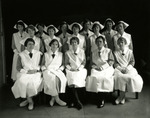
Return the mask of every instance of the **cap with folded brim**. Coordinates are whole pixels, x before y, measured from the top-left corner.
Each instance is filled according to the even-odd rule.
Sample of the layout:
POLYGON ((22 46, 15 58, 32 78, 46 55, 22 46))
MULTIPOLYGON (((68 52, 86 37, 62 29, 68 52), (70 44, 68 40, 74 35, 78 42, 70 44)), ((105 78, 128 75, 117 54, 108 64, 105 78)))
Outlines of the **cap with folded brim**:
POLYGON ((27 28, 27 24, 25 24, 22 20, 18 20, 16 24, 14 25, 14 29, 17 29, 17 23, 22 22, 24 24, 25 28, 27 28))
POLYGON ((116 26, 121 23, 121 25, 122 23, 125 30, 129 25, 128 23, 127 25, 127 23, 123 21, 119 21, 116 25, 115 28, 116 30, 116 26))
POLYGON ((115 25, 115 23, 111 18, 107 18, 104 23, 104 27, 108 21, 111 21, 113 26, 115 25))
POLYGON ((96 24, 98 24, 102 30, 104 27, 99 21, 94 21, 96 22, 92 23, 92 28, 93 30, 93 26, 96 24))
POLYGON ((76 22, 75 22, 73 23, 70 25, 69 24, 69 28, 72 32, 72 26, 76 24, 78 25, 80 29, 78 30, 80 30, 84 27, 80 26, 82 25, 76 22))
POLYGON ((57 33, 59 31, 54 25, 50 25, 46 27, 46 31, 47 31, 49 27, 53 27, 55 29, 55 33, 57 33))

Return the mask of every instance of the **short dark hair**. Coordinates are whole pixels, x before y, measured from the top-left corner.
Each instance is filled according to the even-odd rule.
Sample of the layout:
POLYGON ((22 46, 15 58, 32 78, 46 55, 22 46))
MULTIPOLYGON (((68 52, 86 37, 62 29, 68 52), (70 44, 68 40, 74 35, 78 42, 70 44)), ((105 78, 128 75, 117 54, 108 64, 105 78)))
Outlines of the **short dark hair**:
POLYGON ((44 29, 45 25, 42 23, 38 23, 36 27, 38 28, 38 26, 42 26, 44 29))
POLYGON ((75 40, 76 40, 79 45, 79 38, 77 37, 72 37, 70 40, 70 45, 74 39, 75 40))
POLYGON ((56 42, 58 43, 58 49, 59 47, 59 41, 56 39, 55 39, 51 40, 51 42, 49 44, 50 47, 54 42, 56 42))
POLYGON ((99 24, 95 23, 92 27, 92 31, 96 26, 99 26, 100 30, 102 30, 99 24))
POLYGON ((119 42, 125 42, 123 43, 127 44, 127 42, 125 38, 123 37, 119 37, 118 41, 117 39, 117 44, 121 43, 119 42))
POLYGON ((53 26, 49 26, 47 29, 47 33, 49 29, 53 29, 56 34, 56 31, 54 27, 53 26))
POLYGON ((35 45, 35 41, 31 38, 27 38, 25 42, 24 41, 24 46, 27 47, 28 42, 33 42, 35 45))
POLYGON ((102 38, 104 45, 106 40, 104 36, 101 35, 97 37, 95 41, 96 44, 99 38, 100 39, 101 37, 101 40, 102 38))

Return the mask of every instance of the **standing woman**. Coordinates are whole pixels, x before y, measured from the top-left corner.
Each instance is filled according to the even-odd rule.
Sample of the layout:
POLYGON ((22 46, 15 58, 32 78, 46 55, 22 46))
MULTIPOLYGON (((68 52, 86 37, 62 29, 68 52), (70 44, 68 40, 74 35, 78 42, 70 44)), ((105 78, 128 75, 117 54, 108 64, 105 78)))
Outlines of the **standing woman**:
POLYGON ((79 39, 77 37, 73 37, 70 39, 70 43, 72 47, 66 52, 65 57, 66 74, 67 79, 68 81, 68 85, 70 89, 70 93, 68 93, 69 95, 72 94, 70 97, 70 100, 68 105, 70 105, 67 107, 71 107, 73 106, 77 108, 79 111, 82 107, 82 103, 80 101, 76 87, 77 88, 85 87, 85 81, 87 74, 87 70, 84 68, 86 61, 84 50, 79 48, 79 39))
POLYGON ((68 23, 64 21, 60 24, 59 28, 61 33, 58 37, 60 38, 60 43, 61 41, 62 47, 61 51, 64 55, 66 51, 70 49, 69 48, 67 41, 68 41, 68 37, 70 37, 70 34, 68 32, 69 28, 68 30, 68 23))
POLYGON ((89 46, 90 44, 88 55, 90 58, 90 54, 96 49, 97 49, 97 46, 95 42, 96 38, 100 36, 101 35, 103 34, 100 34, 100 30, 101 31, 103 27, 102 23, 101 25, 99 21, 95 21, 92 25, 92 29, 94 33, 91 37, 90 35, 89 41, 90 39, 89 44, 90 42, 89 46))
POLYGON ((110 48, 112 51, 114 47, 113 42, 112 36, 113 37, 116 33, 117 35, 117 31, 113 30, 112 28, 115 24, 113 20, 109 18, 107 18, 104 24, 104 28, 102 33, 106 38, 106 40, 108 48, 110 48))
MULTIPOLYGON (((47 52, 50 48, 49 44, 53 39, 57 39, 59 43, 59 48, 61 48, 62 45, 61 44, 60 38, 54 35, 58 32, 58 30, 54 25, 50 25, 48 26, 47 27, 47 32, 49 37, 46 39, 44 39, 45 44, 46 48, 46 50, 47 52)), ((59 50, 60 50, 61 49, 59 49, 59 50)))
POLYGON ((12 49, 14 53, 13 59, 12 70, 11 77, 14 82, 17 78, 16 77, 17 72, 16 65, 17 65, 18 53, 22 52, 21 51, 21 47, 20 40, 21 42, 24 38, 28 37, 28 35, 25 31, 25 28, 28 26, 21 20, 19 20, 14 27, 14 28, 18 30, 18 32, 17 33, 13 33, 12 40, 12 49))
POLYGON ((77 37, 79 39, 80 45, 79 43, 79 48, 84 50, 85 52, 86 50, 86 40, 84 36, 80 34, 79 35, 79 31, 83 28, 82 27, 79 23, 76 22, 72 23, 69 27, 69 29, 74 33, 68 38, 68 42, 67 42, 69 46, 70 49, 72 47, 70 43, 70 39, 73 37, 77 37))
POLYGON ((52 106, 53 106, 55 102, 55 101, 61 106, 66 106, 66 103, 59 98, 59 93, 65 93, 66 83, 67 83, 67 79, 62 71, 64 70, 63 61, 63 55, 62 53, 58 51, 59 47, 59 43, 57 39, 52 39, 52 40, 49 45, 51 47, 49 51, 45 53, 42 61, 42 66, 43 64, 42 68, 43 74, 44 90, 44 93, 52 96, 52 97, 49 103, 51 107, 52 106))
POLYGON ((119 45, 118 47, 117 42, 118 38, 123 37, 126 39, 127 43, 126 42, 126 47, 130 48, 129 49, 133 50, 133 46, 132 41, 131 34, 125 32, 125 29, 130 25, 128 24, 123 21, 119 21, 116 25, 115 29, 116 29, 118 33, 117 34, 113 36, 114 45, 114 49, 112 50, 116 51, 119 50, 119 45))
POLYGON ((92 53, 92 60, 91 58, 92 64, 91 75, 87 77, 86 84, 86 90, 90 92, 94 92, 98 93, 97 96, 98 99, 97 104, 98 108, 100 108, 104 107, 106 93, 111 92, 113 91, 114 85, 113 72, 114 74, 113 62, 114 64, 114 58, 111 50, 105 47, 105 38, 102 34, 101 36, 97 37, 95 41, 96 44, 98 48, 92 53))
POLYGON ((33 110, 34 106, 34 102, 32 98, 34 96, 38 94, 38 93, 41 89, 41 82, 42 82, 40 69, 39 62, 40 64, 41 55, 42 53, 40 51, 34 50, 35 42, 32 38, 28 38, 25 42, 24 44, 26 49, 20 53, 19 52, 19 57, 17 63, 17 70, 20 72, 17 75, 17 79, 12 88, 12 91, 16 99, 17 98, 26 98, 26 100, 20 103, 20 107, 23 107, 29 104, 28 109, 29 110, 33 110))
MULTIPOLYGON (((27 30, 28 36, 29 34, 28 38, 32 38, 35 42, 35 44, 34 49, 42 52, 43 54, 44 52, 44 47, 41 40, 39 39, 41 38, 39 38, 35 35, 36 29, 33 25, 29 25, 26 30, 27 30)), ((24 43, 25 42, 27 38, 25 38, 25 39, 21 41, 22 46, 22 50, 26 49, 25 48, 24 43)))
POLYGON ((115 58, 115 65, 114 63, 115 68, 115 72, 114 76, 115 82, 115 90, 119 90, 120 91, 120 95, 119 96, 115 101, 116 105, 120 103, 123 104, 125 103, 125 95, 126 91, 131 92, 141 92, 143 85, 143 81, 141 77, 138 73, 136 69, 134 67, 135 62, 134 58, 133 51, 126 47, 127 43, 127 40, 125 38, 121 37, 117 40, 118 47, 119 45, 119 50, 118 50, 114 52, 115 58))

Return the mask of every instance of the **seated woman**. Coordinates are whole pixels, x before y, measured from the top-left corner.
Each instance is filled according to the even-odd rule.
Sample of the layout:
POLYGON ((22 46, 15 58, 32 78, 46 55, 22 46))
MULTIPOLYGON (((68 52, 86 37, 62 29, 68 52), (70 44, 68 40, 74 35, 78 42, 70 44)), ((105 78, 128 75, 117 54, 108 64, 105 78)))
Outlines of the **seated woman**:
POLYGON ((64 68, 63 63, 63 55, 62 53, 58 51, 59 47, 59 43, 57 39, 53 39, 49 44, 50 48, 51 47, 49 51, 45 53, 43 58, 42 61, 42 66, 43 64, 42 68, 43 74, 44 90, 44 93, 52 96, 52 97, 49 104, 51 105, 49 106, 53 106, 55 101, 61 106, 66 106, 66 103, 64 101, 60 100, 59 95, 59 93, 65 93, 65 91, 67 80, 63 72, 62 72, 64 68))
POLYGON ((132 50, 130 50, 127 46, 126 48, 126 43, 127 43, 126 39, 122 37, 120 37, 117 41, 118 47, 119 45, 119 50, 114 52, 115 58, 115 65, 114 63, 115 68, 115 72, 114 76, 115 82, 115 90, 119 90, 120 92, 120 93, 119 97, 115 100, 115 104, 120 104, 118 103, 124 104, 125 102, 125 95, 126 91, 131 92, 141 92, 143 85, 143 81, 141 77, 138 73, 136 69, 133 67, 135 63, 134 56, 132 50))
POLYGON ((20 72, 17 75, 17 79, 12 88, 12 91, 15 97, 15 98, 19 98, 19 97, 23 98, 27 98, 28 99, 20 103, 20 107, 23 107, 29 104, 28 108, 29 110, 33 110, 34 106, 34 101, 33 103, 32 97, 38 94, 38 93, 41 89, 41 85, 40 87, 42 81, 41 76, 40 67, 39 65, 41 57, 41 52, 34 50, 35 41, 31 38, 28 38, 25 42, 24 46, 25 46, 26 49, 23 52, 19 53, 19 57, 17 63, 17 70, 20 72))
POLYGON ((67 93, 70 95, 71 94, 73 95, 69 97, 71 97, 69 102, 70 102, 68 107, 72 107, 72 106, 77 108, 79 111, 82 107, 82 105, 79 98, 78 93, 76 88, 86 87, 85 86, 85 81, 87 74, 87 70, 84 68, 86 61, 84 50, 79 48, 79 39, 77 37, 73 37, 70 39, 70 43, 72 47, 72 48, 67 51, 65 55, 65 60, 66 72, 66 76, 68 81, 68 85, 70 89, 70 92, 72 93, 67 93))
POLYGON ((114 58, 111 50, 107 48, 105 48, 105 37, 102 35, 100 35, 100 36, 96 38, 95 42, 98 48, 94 51, 92 53, 92 60, 91 58, 92 64, 91 75, 87 77, 86 84, 86 90, 90 92, 96 92, 98 96, 98 100, 97 102, 98 108, 100 108, 104 107, 104 103, 105 95, 106 92, 111 92, 113 91, 114 83, 113 75, 114 73, 114 68, 112 66, 114 62, 114 58))

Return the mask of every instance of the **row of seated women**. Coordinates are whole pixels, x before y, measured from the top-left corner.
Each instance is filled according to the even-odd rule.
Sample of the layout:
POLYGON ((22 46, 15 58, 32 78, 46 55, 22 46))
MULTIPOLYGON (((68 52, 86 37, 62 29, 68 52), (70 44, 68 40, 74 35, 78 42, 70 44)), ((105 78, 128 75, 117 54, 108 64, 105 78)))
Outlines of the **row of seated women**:
POLYGON ((90 20, 85 20, 83 23, 83 27, 78 23, 76 22, 69 25, 65 22, 62 23, 59 28, 60 30, 60 34, 57 28, 53 25, 49 25, 44 32, 44 25, 39 23, 35 28, 32 24, 28 26, 22 21, 18 21, 14 28, 18 29, 18 32, 13 34, 12 43, 12 48, 14 52, 13 64, 12 69, 12 78, 15 82, 12 88, 15 98, 26 98, 28 99, 20 103, 21 107, 28 105, 28 109, 31 110, 34 108, 33 96, 37 95, 40 91, 44 90, 44 93, 53 97, 51 99, 49 103, 52 107, 56 101, 60 106, 66 106, 66 102, 62 101, 59 97, 59 93, 65 93, 66 87, 67 86, 71 89, 69 94, 71 99, 68 103, 68 107, 75 107, 78 109, 82 109, 82 104, 80 101, 76 88, 86 87, 86 91, 98 93, 98 100, 97 104, 99 108, 103 107, 105 102, 104 100, 105 96, 105 93, 114 91, 115 90, 120 90, 120 95, 115 101, 116 104, 125 104, 125 91, 134 92, 141 92, 143 84, 142 78, 137 72, 135 68, 133 67, 135 63, 132 48, 133 50, 131 35, 124 31, 128 26, 128 24, 120 20, 115 27, 116 31, 111 28, 115 24, 109 17, 104 24, 105 27, 97 21, 91 24, 90 20), (69 35, 68 29, 72 31, 69 35), (37 27, 38 31, 36 33, 36 28, 37 27), (102 34, 99 32, 102 31, 102 34))
POLYGON ((90 68, 91 74, 87 76, 87 69, 85 69, 86 60, 85 51, 79 47, 80 41, 78 37, 72 37, 70 40, 70 47, 68 51, 66 51, 65 56, 59 50, 60 43, 57 39, 53 39, 49 44, 49 50, 41 57, 42 53, 39 51, 34 49, 35 41, 31 38, 26 39, 24 43, 25 50, 20 53, 18 59, 17 63, 17 67, 16 67, 18 71, 17 75, 17 79, 12 87, 12 91, 16 99, 17 98, 27 98, 26 100, 20 103, 20 107, 28 105, 28 110, 33 110, 34 106, 33 96, 37 95, 40 91, 44 90, 45 94, 52 96, 49 103, 52 107, 56 101, 60 106, 65 106, 68 104, 63 101, 59 98, 59 93, 65 93, 66 87, 67 86, 69 87, 71 96, 71 101, 69 101, 68 106, 70 107, 74 107, 78 109, 82 109, 82 104, 79 98, 76 88, 86 87, 86 91, 92 92, 96 92, 98 95, 98 100, 97 104, 99 108, 103 107, 105 103, 105 93, 109 92, 113 92, 115 90, 120 90, 120 95, 115 101, 116 104, 125 104, 125 95, 126 91, 133 92, 141 92, 143 83, 141 76, 139 75, 134 67, 134 58, 132 50, 126 47, 127 41, 125 38, 121 37, 117 40, 118 50, 113 53, 110 49, 105 47, 105 38, 102 34, 101 36, 97 37, 95 41, 97 48, 92 52, 90 62, 91 70, 90 68), (64 68, 66 74, 63 73, 64 68))

